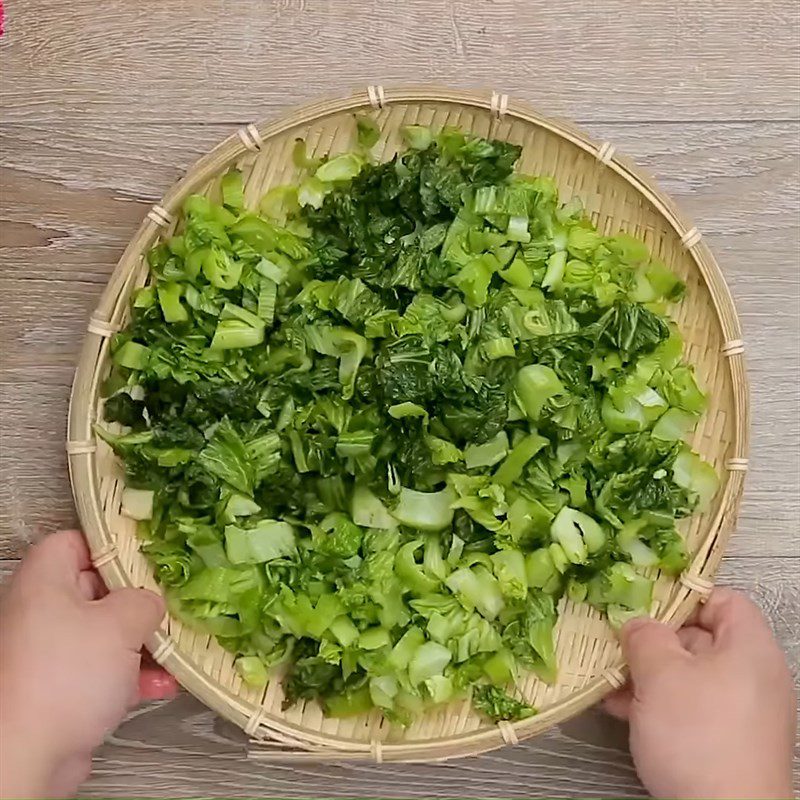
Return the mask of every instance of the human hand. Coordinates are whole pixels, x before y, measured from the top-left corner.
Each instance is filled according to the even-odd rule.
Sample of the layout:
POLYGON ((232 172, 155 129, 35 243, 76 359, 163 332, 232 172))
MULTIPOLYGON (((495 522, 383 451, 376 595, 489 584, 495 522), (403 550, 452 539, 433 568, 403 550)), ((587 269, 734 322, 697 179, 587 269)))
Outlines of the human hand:
POLYGON ((686 627, 676 632, 656 620, 634 619, 622 629, 622 645, 630 670, 630 683, 605 699, 607 711, 630 722, 630 748, 638 774, 648 791, 656 797, 681 798, 792 798, 792 760, 796 729, 795 693, 785 658, 760 610, 745 595, 726 589, 716 589, 686 627))
POLYGON ((79 531, 67 531, 50 535, 30 550, 4 592, 0 609, 0 741, 0 797, 60 796, 73 793, 89 774, 92 751, 138 701, 175 693, 175 681, 161 670, 151 669, 140 673, 140 649, 165 614, 163 602, 156 594, 142 589, 125 589, 107 593, 99 576, 92 570, 88 551, 79 531))

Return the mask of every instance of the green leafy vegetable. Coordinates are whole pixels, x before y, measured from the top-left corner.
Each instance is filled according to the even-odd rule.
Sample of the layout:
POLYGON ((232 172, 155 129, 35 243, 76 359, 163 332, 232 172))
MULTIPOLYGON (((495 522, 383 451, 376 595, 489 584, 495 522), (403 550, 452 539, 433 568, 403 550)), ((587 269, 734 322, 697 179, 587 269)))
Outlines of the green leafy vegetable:
POLYGON ((357 134, 357 138, 359 146, 365 149, 369 149, 375 145, 380 137, 380 130, 374 119, 363 115, 356 116, 357 134))
POLYGON ((714 471, 686 443, 706 404, 664 308, 683 294, 683 284, 637 240, 626 234, 600 235, 575 199, 561 205, 553 179, 514 174, 518 145, 414 125, 402 129, 408 150, 381 164, 370 154, 381 134, 372 117, 356 117, 354 151, 310 158, 301 139, 292 151, 298 181, 251 200, 238 169, 221 177, 221 204, 199 194, 186 199, 177 234, 158 243, 149 253, 150 282, 133 296, 131 323, 113 339, 100 438, 118 454, 126 470, 121 512, 138 522, 142 549, 166 593, 172 615, 219 640, 247 685, 264 686, 275 666, 283 668, 286 704, 316 698, 329 716, 352 716, 376 707, 394 724, 409 724, 429 706, 471 695, 474 707, 493 721, 523 719, 535 711, 505 693, 524 668, 551 682, 558 676, 553 635, 561 596, 598 607, 616 625, 651 608, 653 568, 678 575, 690 558, 675 521, 709 505, 719 485, 714 471))
POLYGON ((521 720, 534 715, 536 711, 529 705, 511 697, 499 687, 491 685, 483 685, 475 688, 472 698, 473 707, 493 722, 504 720, 521 720))
POLYGON ((295 534, 292 526, 285 522, 270 520, 262 520, 253 528, 245 529, 229 524, 224 530, 227 557, 233 564, 267 562, 278 558, 290 556, 295 552, 295 534))

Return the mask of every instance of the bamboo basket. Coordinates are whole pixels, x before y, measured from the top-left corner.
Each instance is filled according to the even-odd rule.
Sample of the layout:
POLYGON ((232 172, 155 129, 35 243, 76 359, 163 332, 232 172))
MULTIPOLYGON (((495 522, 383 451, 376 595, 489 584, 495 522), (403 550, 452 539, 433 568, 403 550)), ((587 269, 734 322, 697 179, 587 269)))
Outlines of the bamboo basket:
MULTIPOLYGON (((275 122, 246 125, 201 158, 147 215, 120 260, 90 321, 74 382, 69 415, 67 450, 75 502, 98 570, 109 587, 140 586, 159 591, 146 560, 138 550, 134 523, 121 515, 122 470, 108 447, 93 435, 93 422, 102 418, 99 386, 109 369, 109 338, 127 323, 130 293, 148 279, 144 253, 163 235, 171 233, 183 201, 189 194, 218 192, 218 178, 233 164, 245 174, 245 203, 252 208, 268 188, 297 178, 290 155, 295 138, 302 137, 316 154, 347 150, 353 145, 353 112, 371 112, 383 134, 374 152, 387 159, 398 150, 402 124, 455 125, 474 133, 521 143, 520 171, 554 176, 565 199, 578 194, 601 233, 623 230, 639 237, 687 283, 686 298, 674 311, 686 343, 687 354, 709 396, 709 405, 691 444, 718 469, 723 484, 711 509, 682 526, 693 560, 679 580, 657 577, 653 615, 677 627, 708 594, 724 547, 734 526, 748 463, 748 395, 739 322, 721 271, 697 228, 686 222, 672 201, 618 153, 610 142, 598 144, 567 123, 547 119, 505 95, 440 89, 371 87, 365 92, 304 107, 275 122)), ((263 691, 245 687, 233 667, 233 658, 211 638, 167 617, 147 644, 154 657, 194 695, 247 733, 253 757, 429 761, 476 754, 530 737, 583 711, 626 679, 616 638, 595 610, 563 600, 556 634, 559 682, 548 686, 531 675, 522 677, 516 691, 541 713, 516 723, 488 724, 464 700, 429 712, 404 731, 389 726, 377 712, 342 720, 325 718, 316 702, 301 703, 283 712, 279 675, 263 691)))

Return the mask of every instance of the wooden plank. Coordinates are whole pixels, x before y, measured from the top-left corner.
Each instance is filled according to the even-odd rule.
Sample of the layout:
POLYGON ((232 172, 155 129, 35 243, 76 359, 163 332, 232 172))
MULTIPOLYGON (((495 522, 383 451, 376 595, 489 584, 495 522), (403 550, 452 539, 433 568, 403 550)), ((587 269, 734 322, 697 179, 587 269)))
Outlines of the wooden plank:
MULTIPOLYGON (((65 417, 72 370, 89 315, 116 260, 146 209, 190 162, 230 132, 230 127, 195 125, 178 128, 91 124, 73 125, 61 131, 55 148, 42 125, 0 126, 3 192, 0 198, 0 247, 3 255, 2 296, 8 298, 0 323, 0 400, 4 409, 0 438, 0 558, 17 556, 25 542, 40 532, 75 523, 63 453, 65 417)), ((796 532, 800 518, 800 417, 794 376, 785 366, 800 359, 797 307, 800 284, 798 253, 797 123, 765 124, 605 124, 592 125, 593 136, 611 141, 655 174, 696 220, 719 257, 737 299, 747 337, 754 406, 752 465, 738 533, 732 543, 732 553, 775 558, 796 549, 796 532)))
MULTIPOLYGON (((245 759, 246 740, 239 730, 217 717, 190 696, 182 694, 172 701, 145 706, 134 712, 97 753, 92 776, 80 796, 110 798, 144 794, 150 797, 227 796, 284 797, 502 797, 506 798, 559 797, 644 797, 627 750, 626 727, 594 709, 539 738, 483 756, 435 765, 264 762, 245 759)), ((800 558, 786 558, 772 562, 755 558, 730 557, 723 560, 720 582, 749 592, 765 611, 792 665, 800 664, 800 587, 796 579, 800 558)), ((800 788, 800 750, 795 769, 796 788, 800 788)), ((0 576, 11 568, 14 562, 0 562, 0 576)))
POLYGON ((123 120, 139 124, 201 122, 248 122, 323 94, 338 94, 372 83, 435 83, 493 88, 533 102, 553 113, 585 120, 709 120, 797 118, 800 93, 797 52, 799 8, 790 0, 763 0, 756 13, 748 0, 637 3, 634 11, 627 0, 592 3, 568 0, 559 3, 510 0, 478 3, 467 0, 408 0, 399 4, 364 1, 308 3, 303 0, 239 0, 234 9, 223 0, 161 2, 116 0, 75 4, 69 0, 12 3, 7 10, 2 91, 3 121, 98 121, 110 124, 123 120))
POLYGON ((35 379, 30 372, 27 380, 17 383, 18 373, 5 369, 0 371, 0 406, 3 410, 0 432, 0 558, 19 558, 27 545, 47 533, 59 529, 78 527, 67 471, 65 447, 66 431, 66 412, 73 369, 68 366, 37 369, 35 379))

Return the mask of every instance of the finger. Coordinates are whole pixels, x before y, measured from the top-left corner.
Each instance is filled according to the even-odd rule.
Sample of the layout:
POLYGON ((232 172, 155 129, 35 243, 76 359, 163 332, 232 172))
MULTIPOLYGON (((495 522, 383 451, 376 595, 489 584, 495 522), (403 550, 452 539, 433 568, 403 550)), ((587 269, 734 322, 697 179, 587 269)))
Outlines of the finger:
POLYGON ((625 721, 629 720, 630 708, 633 698, 633 693, 630 684, 627 684, 622 687, 614 691, 603 700, 602 707, 608 714, 618 719, 625 721))
POLYGON ((107 613, 113 615, 115 627, 120 630, 127 645, 137 651, 142 647, 145 641, 157 628, 165 613, 165 604, 160 596, 145 589, 124 588, 111 592, 97 604, 107 613))
POLYGON ((621 635, 622 649, 629 666, 633 684, 637 691, 641 685, 675 663, 685 660, 689 655, 681 644, 675 631, 664 624, 648 618, 638 618, 630 621, 622 629, 621 635))
POLYGON ((704 603, 697 603, 694 608, 684 623, 684 626, 699 626, 699 620, 698 622, 699 613, 704 603))
POLYGON ((79 753, 69 757, 59 764, 54 771, 49 784, 49 796, 58 797, 74 797, 80 785, 88 779, 91 772, 91 765, 92 759, 90 753, 79 753))
POLYGON ((178 685, 176 679, 161 667, 144 667, 140 669, 139 680, 139 698, 140 702, 170 699, 176 696, 178 692, 178 685))
POLYGON ((759 608, 744 594, 727 588, 714 589, 708 600, 697 612, 697 625, 711 634, 715 645, 727 646, 732 644, 750 647, 756 639, 773 638, 769 626, 759 608))
POLYGON ((105 585, 99 575, 93 570, 84 570, 78 574, 78 583, 81 594, 85 599, 90 601, 98 599, 108 594, 105 585))
POLYGON ((91 567, 90 555, 82 534, 76 530, 67 530, 47 535, 42 541, 32 547, 25 556, 21 570, 25 573, 47 582, 48 585, 62 585, 76 586, 78 573, 91 567))
POLYGON ((691 653, 695 655, 701 653, 706 652, 713 648, 713 637, 709 632, 702 628, 694 625, 688 625, 678 630, 677 635, 679 640, 684 648, 691 653))

